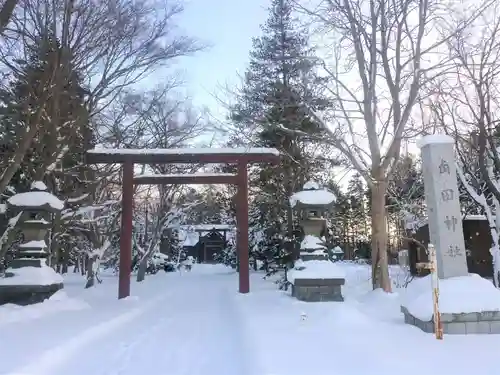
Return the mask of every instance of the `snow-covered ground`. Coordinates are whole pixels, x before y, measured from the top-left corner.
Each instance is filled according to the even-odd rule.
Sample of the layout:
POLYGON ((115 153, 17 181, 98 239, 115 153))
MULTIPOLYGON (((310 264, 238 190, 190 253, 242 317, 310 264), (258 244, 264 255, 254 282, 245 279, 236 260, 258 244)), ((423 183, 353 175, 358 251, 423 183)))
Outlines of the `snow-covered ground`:
MULTIPOLYGON (((68 274, 65 280, 65 290, 43 304, 26 307, 0 306, 0 375, 136 375, 140 373, 150 375, 380 375, 420 374, 425 371, 458 375, 475 373, 483 375, 497 374, 500 370, 496 357, 500 346, 500 335, 445 336, 442 342, 414 327, 404 325, 397 293, 387 295, 381 292, 370 292, 369 267, 347 263, 339 263, 346 273, 345 303, 303 303, 278 290, 272 281, 262 279, 262 274, 252 274, 250 295, 237 294, 237 273, 222 266, 195 265, 191 273, 161 273, 147 278, 145 282, 132 284, 132 298, 116 301, 117 278, 106 274, 102 283, 92 290, 84 290, 81 275, 68 274)), ((396 282, 401 277, 395 268, 391 271, 396 282)))

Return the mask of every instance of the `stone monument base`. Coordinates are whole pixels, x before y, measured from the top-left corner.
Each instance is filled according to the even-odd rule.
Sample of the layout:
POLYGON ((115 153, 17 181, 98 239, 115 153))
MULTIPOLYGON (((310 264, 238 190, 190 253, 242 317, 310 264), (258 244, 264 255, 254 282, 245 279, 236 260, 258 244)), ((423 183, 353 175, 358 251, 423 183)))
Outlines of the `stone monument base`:
POLYGON ((14 266, 6 270, 5 277, 0 278, 0 305, 10 303, 20 305, 26 305, 39 303, 44 301, 63 288, 63 279, 61 275, 55 272, 55 270, 48 266, 45 259, 24 258, 15 260, 14 266))
MULTIPOLYGON (((445 313, 441 314, 441 318, 444 334, 500 334, 500 311, 488 311, 490 312, 470 313, 445 313)), ((412 315, 406 308, 402 306, 401 311, 404 315, 405 323, 419 328, 426 333, 434 333, 434 324, 433 320, 429 321, 424 321, 412 315)))
MULTIPOLYGON (((439 308, 444 334, 500 334, 500 292, 491 281, 482 278, 476 274, 439 280, 439 308)), ((432 297, 432 280, 431 275, 413 280, 402 294, 401 307, 405 323, 420 328, 423 332, 434 333, 434 307, 432 297)))
POLYGON ((330 278, 332 279, 317 278, 305 279, 295 278, 292 287, 292 296, 302 301, 309 302, 323 302, 328 301, 343 302, 344 300, 342 294, 341 287, 345 284, 345 279, 341 278, 330 278))

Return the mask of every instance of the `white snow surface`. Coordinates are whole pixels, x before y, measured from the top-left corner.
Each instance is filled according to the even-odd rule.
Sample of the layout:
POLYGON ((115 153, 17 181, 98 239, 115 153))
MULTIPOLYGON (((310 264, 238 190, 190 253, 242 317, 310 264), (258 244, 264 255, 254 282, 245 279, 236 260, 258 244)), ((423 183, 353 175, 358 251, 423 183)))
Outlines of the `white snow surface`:
POLYGON ((42 267, 25 267, 14 269, 8 268, 6 273, 12 273, 15 275, 11 277, 0 278, 0 285, 49 285, 63 282, 63 277, 54 271, 54 269, 46 265, 44 260, 42 263, 42 267))
MULTIPOLYGON (((467 276, 456 277, 442 280, 439 280, 439 309, 441 313, 465 313, 495 311, 500 311, 500 290, 494 287, 491 281, 485 279, 476 274, 470 274, 467 276)), ((432 296, 431 275, 418 279, 411 282, 402 297, 402 306, 406 307, 412 315, 424 321, 430 321, 433 316, 433 303, 432 296)))
POLYGON ((417 141, 417 147, 422 148, 428 145, 433 144, 454 144, 454 140, 451 136, 444 134, 431 134, 433 135, 428 135, 424 136, 417 141))
POLYGON ((306 235, 302 241, 300 247, 301 250, 309 250, 307 249, 314 250, 324 249, 326 248, 323 241, 319 238, 315 236, 311 235, 306 235))
POLYGON ((264 280, 261 272, 251 272, 251 292, 245 295, 237 294, 238 274, 233 270, 220 266, 196 265, 190 273, 160 273, 147 277, 143 283, 132 282, 132 297, 117 301, 117 277, 110 273, 102 272, 103 283, 89 289, 84 289, 85 277, 70 272, 65 278, 65 290, 44 303, 26 307, 0 306, 0 327, 3 335, 0 341, 1 375, 136 375, 140 373, 151 375, 330 375, 334 374, 351 375, 421 375, 423 359, 432 365, 435 373, 459 375, 497 375, 500 335, 446 335, 441 342, 413 326, 405 325, 400 309, 397 281, 402 275, 399 267, 389 267, 395 293, 387 294, 379 290, 371 291, 370 266, 338 261, 346 276, 346 284, 343 288, 344 303, 304 303, 290 297, 290 292, 280 291, 272 279, 264 280), (360 350, 368 343, 377 343, 368 350, 360 350), (419 348, 417 354, 407 348, 419 348), (293 357, 298 360, 280 360, 293 357))
POLYGON ((304 190, 293 194, 290 198, 290 203, 291 207, 295 207, 298 202, 299 202, 305 205, 329 205, 335 202, 336 198, 333 193, 325 189, 321 189, 319 190, 304 190))
POLYGON ((198 232, 192 231, 190 231, 185 233, 185 238, 183 242, 183 246, 186 246, 191 247, 196 245, 199 241, 200 236, 198 232))
POLYGON ((25 243, 20 244, 19 247, 20 248, 35 248, 44 249, 48 247, 45 241, 41 240, 33 240, 25 243))
POLYGON ((101 148, 95 148, 95 149, 87 151, 88 153, 126 155, 154 154, 167 155, 185 155, 208 154, 251 154, 271 154, 279 156, 279 151, 273 148, 193 148, 171 149, 123 149, 101 148))
POLYGON ((320 188, 319 184, 317 182, 313 181, 309 181, 305 183, 303 187, 304 190, 319 190, 320 188))
POLYGON ((13 196, 8 199, 8 203, 13 206, 17 206, 38 207, 47 205, 56 210, 62 210, 64 207, 64 203, 55 196, 45 191, 34 191, 30 192, 20 193, 13 196))
POLYGON ((336 246, 332 249, 332 253, 337 254, 344 254, 344 252, 340 246, 336 245, 338 246, 336 246))
POLYGON ((329 260, 313 260, 303 261, 299 259, 295 264, 295 268, 289 271, 287 275, 288 280, 293 283, 295 279, 318 279, 341 278, 345 278, 345 273, 343 269, 336 263, 334 263, 329 260))
POLYGON ((47 190, 47 186, 41 181, 34 181, 33 183, 32 181, 31 188, 33 190, 45 191, 47 190))
POLYGON ((149 178, 153 177, 158 178, 169 178, 190 177, 218 177, 222 176, 227 177, 236 177, 237 175, 238 174, 224 173, 214 173, 196 172, 198 173, 184 174, 143 174, 135 175, 134 178, 149 178))

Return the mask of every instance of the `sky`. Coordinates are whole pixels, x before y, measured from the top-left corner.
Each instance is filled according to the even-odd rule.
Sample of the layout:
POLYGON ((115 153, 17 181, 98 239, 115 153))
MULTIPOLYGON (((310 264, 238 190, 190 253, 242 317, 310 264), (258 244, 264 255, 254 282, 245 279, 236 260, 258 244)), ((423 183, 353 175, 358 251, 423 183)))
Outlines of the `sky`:
POLYGON ((238 84, 238 78, 245 70, 249 60, 249 55, 252 45, 252 38, 260 36, 260 25, 266 21, 268 13, 266 8, 270 5, 270 0, 185 0, 185 12, 179 17, 178 24, 181 31, 210 45, 207 49, 192 56, 183 58, 178 61, 175 68, 181 71, 186 81, 186 90, 196 106, 208 107, 214 116, 220 118, 224 112, 223 107, 214 96, 223 95, 221 86, 238 84))

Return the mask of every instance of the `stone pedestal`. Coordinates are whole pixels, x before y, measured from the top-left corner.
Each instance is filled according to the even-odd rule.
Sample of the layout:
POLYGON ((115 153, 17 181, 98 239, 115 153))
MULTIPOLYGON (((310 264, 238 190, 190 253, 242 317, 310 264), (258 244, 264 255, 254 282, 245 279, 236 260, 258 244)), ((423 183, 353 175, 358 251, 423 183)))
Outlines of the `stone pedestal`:
POLYGON ((345 279, 341 278, 323 279, 304 279, 296 278, 292 286, 292 296, 302 301, 309 302, 321 302, 328 301, 343 302, 344 300, 342 294, 341 287, 345 284, 345 279))

